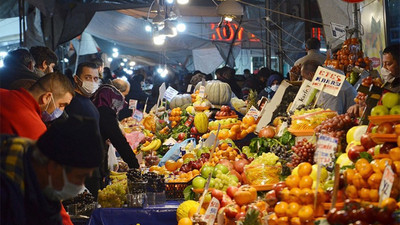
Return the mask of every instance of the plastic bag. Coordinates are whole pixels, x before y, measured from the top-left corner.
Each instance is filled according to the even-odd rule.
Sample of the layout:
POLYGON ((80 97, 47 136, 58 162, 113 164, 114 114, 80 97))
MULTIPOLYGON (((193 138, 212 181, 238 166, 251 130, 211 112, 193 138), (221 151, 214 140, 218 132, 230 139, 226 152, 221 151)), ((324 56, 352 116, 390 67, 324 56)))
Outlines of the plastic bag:
POLYGON ((191 140, 193 143, 193 147, 197 146, 194 138, 190 138, 180 143, 177 143, 171 147, 168 151, 163 157, 160 161, 159 164, 160 168, 162 166, 169 160, 177 161, 181 156, 181 148, 184 148, 191 140))
POLYGON ((110 171, 118 171, 118 161, 116 155, 116 150, 114 146, 110 143, 109 145, 108 152, 108 167, 110 171))

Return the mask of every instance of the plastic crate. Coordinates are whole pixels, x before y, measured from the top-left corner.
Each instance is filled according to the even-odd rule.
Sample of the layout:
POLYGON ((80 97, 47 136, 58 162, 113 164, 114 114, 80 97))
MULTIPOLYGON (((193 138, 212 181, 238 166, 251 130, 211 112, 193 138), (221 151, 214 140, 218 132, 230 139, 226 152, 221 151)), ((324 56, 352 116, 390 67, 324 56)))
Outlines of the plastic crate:
POLYGON ((168 200, 184 200, 184 196, 183 192, 186 187, 190 185, 190 182, 177 182, 175 183, 166 183, 165 193, 167 201, 168 200))

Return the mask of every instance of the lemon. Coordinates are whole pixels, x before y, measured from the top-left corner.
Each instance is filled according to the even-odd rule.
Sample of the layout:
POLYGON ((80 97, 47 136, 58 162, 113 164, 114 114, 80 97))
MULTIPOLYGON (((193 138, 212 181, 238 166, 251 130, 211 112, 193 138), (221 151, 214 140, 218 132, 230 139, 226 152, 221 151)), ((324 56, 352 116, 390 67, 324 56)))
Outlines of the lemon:
MULTIPOLYGON (((321 166, 321 173, 320 182, 321 182, 325 181, 328 177, 328 172, 325 167, 321 166)), ((312 170, 310 176, 314 181, 316 181, 317 175, 317 169, 318 165, 317 164, 313 164, 315 165, 312 165, 312 170)))
POLYGON ((345 153, 343 154, 341 154, 338 158, 336 162, 336 163, 340 165, 340 167, 352 165, 354 163, 347 157, 349 156, 345 153))
POLYGON ((360 125, 362 126, 357 126, 350 128, 346 135, 346 139, 347 143, 351 143, 353 141, 360 141, 361 136, 365 133, 366 133, 368 126, 366 125, 360 125))

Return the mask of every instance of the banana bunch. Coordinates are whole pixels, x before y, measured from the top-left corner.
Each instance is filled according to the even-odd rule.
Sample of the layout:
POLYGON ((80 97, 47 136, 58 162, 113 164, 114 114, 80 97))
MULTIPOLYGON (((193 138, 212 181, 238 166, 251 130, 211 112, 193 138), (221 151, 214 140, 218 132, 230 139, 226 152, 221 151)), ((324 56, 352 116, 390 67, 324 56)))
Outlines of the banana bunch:
POLYGON ((119 181, 126 180, 127 178, 126 172, 120 172, 110 171, 110 176, 109 176, 112 181, 116 180, 119 181))
POLYGON ((160 139, 156 138, 157 139, 152 140, 152 142, 145 146, 143 146, 142 145, 141 150, 145 152, 150 151, 156 151, 159 147, 160 149, 160 147, 162 143, 160 139))

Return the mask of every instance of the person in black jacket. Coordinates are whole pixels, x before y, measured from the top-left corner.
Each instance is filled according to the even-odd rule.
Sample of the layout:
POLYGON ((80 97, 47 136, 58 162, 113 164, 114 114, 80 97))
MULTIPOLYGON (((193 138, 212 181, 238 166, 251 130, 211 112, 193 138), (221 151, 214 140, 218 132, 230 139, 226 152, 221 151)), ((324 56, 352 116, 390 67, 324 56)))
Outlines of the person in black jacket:
MULTIPOLYGON (((108 139, 116 149, 121 156, 123 160, 127 163, 130 168, 139 168, 139 165, 135 155, 120 128, 117 116, 119 112, 126 104, 125 98, 123 94, 114 86, 109 84, 103 84, 99 88, 95 93, 92 99, 93 103, 97 108, 99 112, 100 116, 99 125, 100 129, 100 133, 105 143, 108 139)), ((108 171, 107 164, 108 155, 106 154, 105 160, 102 167, 108 171)), ((125 90, 126 93, 130 91, 125 90)), ((113 83, 117 83, 114 80, 113 83)))

